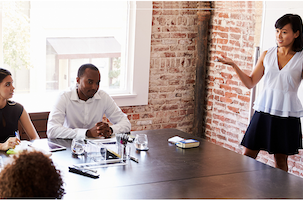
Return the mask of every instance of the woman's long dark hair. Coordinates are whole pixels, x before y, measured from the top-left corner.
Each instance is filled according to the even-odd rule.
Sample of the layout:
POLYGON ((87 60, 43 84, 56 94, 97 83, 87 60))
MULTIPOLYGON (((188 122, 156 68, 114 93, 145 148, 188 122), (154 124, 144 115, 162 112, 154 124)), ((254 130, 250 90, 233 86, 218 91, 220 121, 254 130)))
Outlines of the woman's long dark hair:
POLYGON ((285 14, 276 21, 275 26, 276 29, 282 29, 285 25, 290 24, 291 24, 293 32, 295 33, 298 31, 299 31, 299 35, 295 40, 293 46, 293 50, 297 52, 302 51, 303 47, 303 37, 302 30, 303 26, 301 17, 299 15, 295 14, 285 14))

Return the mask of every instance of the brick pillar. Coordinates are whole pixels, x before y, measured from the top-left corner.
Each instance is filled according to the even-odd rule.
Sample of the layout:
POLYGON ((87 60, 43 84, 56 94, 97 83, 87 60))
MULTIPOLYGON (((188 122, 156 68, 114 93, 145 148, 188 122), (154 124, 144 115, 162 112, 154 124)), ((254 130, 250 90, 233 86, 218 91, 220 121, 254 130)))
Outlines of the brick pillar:
POLYGON ((205 137, 205 131, 206 103, 207 92, 206 87, 206 81, 208 49, 208 42, 209 24, 211 13, 210 9, 211 7, 211 2, 201 1, 203 2, 198 2, 198 28, 197 51, 196 75, 195 94, 195 98, 194 100, 195 106, 193 130, 193 134, 200 137, 205 137))

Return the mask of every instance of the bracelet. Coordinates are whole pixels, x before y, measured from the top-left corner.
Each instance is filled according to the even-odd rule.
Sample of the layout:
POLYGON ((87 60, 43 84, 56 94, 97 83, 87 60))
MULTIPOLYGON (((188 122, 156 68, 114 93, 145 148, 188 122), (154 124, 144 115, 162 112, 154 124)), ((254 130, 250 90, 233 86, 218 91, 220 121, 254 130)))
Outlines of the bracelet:
POLYGON ((113 133, 113 129, 110 127, 109 127, 111 131, 111 136, 113 133))

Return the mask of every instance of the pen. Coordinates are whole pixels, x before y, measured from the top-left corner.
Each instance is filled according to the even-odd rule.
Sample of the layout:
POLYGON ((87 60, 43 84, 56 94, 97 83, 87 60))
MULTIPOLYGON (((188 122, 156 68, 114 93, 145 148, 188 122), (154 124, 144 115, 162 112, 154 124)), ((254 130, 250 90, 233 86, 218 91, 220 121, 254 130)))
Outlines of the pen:
POLYGON ((15 137, 17 137, 20 141, 20 138, 19 131, 15 131, 15 137))
POLYGON ((78 169, 84 171, 82 172, 90 171, 96 173, 97 173, 97 170, 88 169, 84 167, 80 168, 82 167, 78 167, 74 165, 72 166, 78 169))
POLYGON ((135 162, 139 163, 137 158, 136 158, 132 156, 130 156, 130 159, 135 162))
POLYGON ((106 142, 101 144, 116 144, 116 142, 114 141, 112 142, 106 142))

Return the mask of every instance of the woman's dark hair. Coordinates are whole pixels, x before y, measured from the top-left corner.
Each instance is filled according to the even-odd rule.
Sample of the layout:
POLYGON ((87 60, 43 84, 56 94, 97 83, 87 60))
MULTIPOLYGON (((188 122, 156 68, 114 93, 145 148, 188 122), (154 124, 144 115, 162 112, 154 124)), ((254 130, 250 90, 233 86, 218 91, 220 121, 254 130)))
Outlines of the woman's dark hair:
POLYGON ((97 71, 98 71, 98 69, 95 65, 91 64, 83 64, 83 66, 82 64, 78 70, 78 74, 76 75, 80 78, 84 73, 87 68, 97 71))
POLYGON ((295 40, 293 46, 293 50, 297 52, 302 51, 303 47, 303 41, 302 26, 303 26, 301 17, 299 15, 293 14, 285 14, 276 21, 275 26, 276 29, 282 29, 285 25, 290 24, 291 24, 293 32, 295 33, 298 31, 299 31, 299 35, 295 40))
POLYGON ((21 153, 13 157, 13 161, 7 164, 1 172, 0 175, 0 198, 57 198, 61 199, 64 194, 63 181, 60 174, 60 171, 56 169, 51 159, 46 155, 41 152, 37 151, 28 151, 26 150, 21 153))
POLYGON ((3 79, 9 75, 11 75, 11 74, 8 70, 1 68, 0 69, 0 84, 3 80, 3 79))

